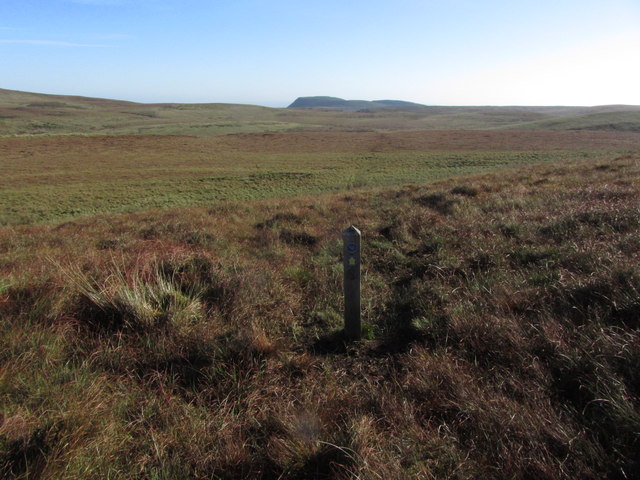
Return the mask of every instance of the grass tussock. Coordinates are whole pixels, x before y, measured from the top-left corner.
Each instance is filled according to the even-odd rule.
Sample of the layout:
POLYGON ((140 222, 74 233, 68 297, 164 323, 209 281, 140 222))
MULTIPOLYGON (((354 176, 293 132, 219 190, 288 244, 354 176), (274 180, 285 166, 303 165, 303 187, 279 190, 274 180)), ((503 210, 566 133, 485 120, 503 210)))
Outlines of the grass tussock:
POLYGON ((198 322, 203 319, 202 289, 197 283, 182 289, 175 279, 164 274, 156 267, 145 275, 135 271, 129 275, 116 267, 106 277, 101 284, 97 284, 80 271, 71 267, 64 272, 68 279, 68 285, 78 293, 79 317, 97 327, 111 329, 148 330, 170 327, 179 327, 198 322))
POLYGON ((523 168, 517 171, 343 194, 169 211, 89 218, 49 227, 30 225, 0 231, 0 478, 382 479, 393 478, 602 478, 623 479, 640 477, 640 294, 639 251, 640 164, 632 154, 620 157, 523 168), (346 344, 342 336, 342 230, 353 223, 363 231, 362 252, 364 341, 346 344))

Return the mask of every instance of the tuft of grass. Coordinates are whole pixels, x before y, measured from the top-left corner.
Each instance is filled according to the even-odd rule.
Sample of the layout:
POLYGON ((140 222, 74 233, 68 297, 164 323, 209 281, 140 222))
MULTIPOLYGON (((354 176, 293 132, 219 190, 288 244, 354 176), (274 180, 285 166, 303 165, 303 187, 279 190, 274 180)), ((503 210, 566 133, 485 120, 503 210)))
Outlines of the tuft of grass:
POLYGON ((458 200, 449 198, 445 194, 439 193, 431 194, 420 197, 416 200, 419 204, 433 209, 440 213, 444 215, 448 215, 453 213, 457 204, 459 203, 458 200))
POLYGON ((145 275, 135 271, 129 274, 115 265, 103 281, 98 283, 74 267, 61 268, 70 285, 79 295, 82 311, 81 316, 88 323, 99 327, 145 331, 156 328, 164 328, 168 327, 183 328, 202 320, 203 316, 202 287, 196 284, 191 285, 187 291, 179 285, 175 278, 167 277, 157 266, 145 275))
POLYGON ((466 185, 460 185, 455 187, 449 191, 453 194, 471 197, 476 197, 479 193, 479 189, 475 187, 466 185))
POLYGON ((4 295, 9 289, 11 287, 11 283, 6 279, 0 279, 0 295, 4 295))
POLYGON ((310 247, 316 245, 318 241, 317 237, 310 234, 302 231, 297 231, 299 232, 284 229, 279 232, 279 236, 281 240, 288 244, 304 246, 310 247))
POLYGON ((604 235, 611 232, 614 233, 622 234, 634 231, 638 229, 640 225, 640 220, 637 214, 637 208, 632 208, 623 210, 585 211, 572 214, 561 219, 553 221, 541 228, 540 233, 543 237, 551 239, 557 242, 568 240, 578 235, 591 231, 595 231, 597 234, 604 235))
POLYGON ((611 325, 623 325, 633 328, 640 327, 640 276, 636 270, 630 269, 623 269, 611 272, 607 275, 600 278, 591 279, 583 284, 564 287, 560 287, 555 294, 556 306, 556 311, 567 314, 571 318, 581 322, 591 322, 598 321, 611 325))

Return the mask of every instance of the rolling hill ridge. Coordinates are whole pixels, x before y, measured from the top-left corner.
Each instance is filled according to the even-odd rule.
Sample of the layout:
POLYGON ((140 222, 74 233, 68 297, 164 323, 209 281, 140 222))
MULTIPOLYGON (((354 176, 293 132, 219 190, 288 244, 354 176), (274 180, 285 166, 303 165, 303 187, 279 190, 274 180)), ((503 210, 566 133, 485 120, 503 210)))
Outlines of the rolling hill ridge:
POLYGON ((75 96, 41 94, 0 89, 0 136, 89 134, 94 135, 181 135, 208 137, 232 134, 301 131, 345 131, 368 132, 434 130, 501 130, 512 129, 535 130, 595 130, 629 132, 640 132, 640 106, 616 105, 589 107, 541 106, 430 106, 398 100, 346 100, 334 97, 299 97, 287 108, 271 108, 254 105, 211 103, 192 104, 170 103, 151 104, 75 96))
POLYGON ((387 109, 410 110, 427 106, 420 104, 411 102, 396 100, 376 100, 372 101, 360 100, 346 100, 341 98, 326 96, 317 96, 315 97, 299 97, 290 105, 286 108, 329 108, 343 110, 376 110, 387 109))

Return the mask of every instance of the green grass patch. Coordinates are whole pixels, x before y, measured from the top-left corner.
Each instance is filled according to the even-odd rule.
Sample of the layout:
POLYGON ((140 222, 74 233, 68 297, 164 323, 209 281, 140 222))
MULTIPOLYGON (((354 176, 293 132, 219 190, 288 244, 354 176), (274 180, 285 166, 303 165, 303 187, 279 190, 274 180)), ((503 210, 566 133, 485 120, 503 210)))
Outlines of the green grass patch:
MULTIPOLYGON (((150 168, 141 168, 135 158, 124 152, 122 159, 97 155, 95 160, 82 164, 82 170, 68 170, 77 166, 62 162, 58 165, 48 163, 46 158, 9 165, 2 180, 3 187, 0 191, 0 225, 58 222, 95 214, 197 206, 210 206, 223 201, 239 201, 289 197, 306 194, 318 194, 362 188, 373 188, 428 181, 537 163, 563 162, 585 157, 583 153, 561 152, 486 152, 439 153, 429 152, 352 154, 347 153, 253 154, 232 153, 225 155, 215 155, 209 160, 194 157, 182 159, 178 152, 174 155, 152 154, 140 160, 150 168)), ((446 202, 458 202, 456 198, 474 194, 476 190, 469 186, 453 188, 453 197, 446 202)), ((445 208, 433 199, 424 199, 436 208, 445 208)), ((594 153, 586 155, 597 157, 603 155, 594 153)))

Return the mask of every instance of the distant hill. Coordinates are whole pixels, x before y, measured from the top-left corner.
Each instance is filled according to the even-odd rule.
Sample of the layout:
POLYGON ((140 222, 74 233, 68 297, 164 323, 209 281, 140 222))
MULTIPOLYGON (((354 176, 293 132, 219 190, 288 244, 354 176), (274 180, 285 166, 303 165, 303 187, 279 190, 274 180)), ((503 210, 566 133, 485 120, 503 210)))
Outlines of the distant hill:
POLYGON ((421 104, 397 100, 376 100, 372 101, 360 100, 346 100, 341 98, 326 96, 314 96, 312 97, 299 97, 290 105, 286 108, 325 108, 354 111, 367 110, 374 111, 387 109, 400 110, 404 109, 411 110, 418 108, 425 108, 426 106, 421 104))
POLYGON ((175 103, 149 104, 87 97, 51 95, 0 89, 0 136, 25 135, 60 135, 79 134, 102 135, 183 135, 204 137, 233 134, 296 131, 336 131, 477 130, 510 129, 545 130, 590 130, 632 132, 640 132, 640 106, 610 105, 590 107, 542 106, 435 106, 395 100, 349 100, 333 97, 300 97, 287 108, 271 108, 253 105, 223 104, 218 103, 188 104, 175 103))

